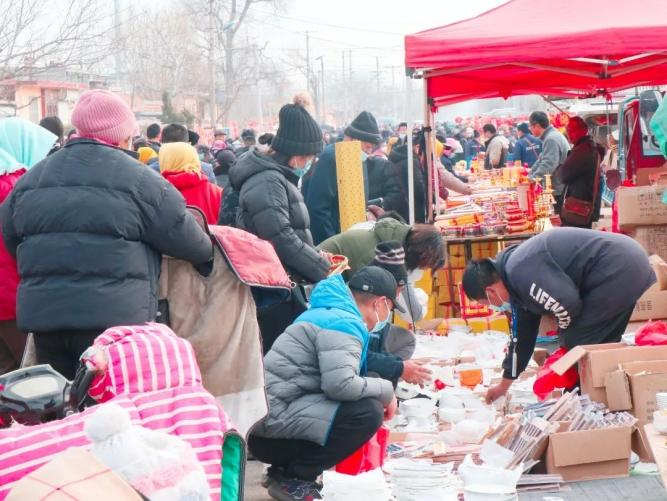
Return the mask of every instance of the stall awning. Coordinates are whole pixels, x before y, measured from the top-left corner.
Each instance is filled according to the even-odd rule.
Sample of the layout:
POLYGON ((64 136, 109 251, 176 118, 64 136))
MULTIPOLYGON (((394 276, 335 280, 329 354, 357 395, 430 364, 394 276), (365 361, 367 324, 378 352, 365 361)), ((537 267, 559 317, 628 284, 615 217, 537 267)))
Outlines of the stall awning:
POLYGON ((422 73, 427 80, 428 96, 433 107, 472 99, 534 94, 568 97, 600 95, 636 86, 667 84, 667 0, 644 0, 632 2, 612 2, 604 0, 511 0, 506 3, 475 18, 405 36, 406 68, 422 73))

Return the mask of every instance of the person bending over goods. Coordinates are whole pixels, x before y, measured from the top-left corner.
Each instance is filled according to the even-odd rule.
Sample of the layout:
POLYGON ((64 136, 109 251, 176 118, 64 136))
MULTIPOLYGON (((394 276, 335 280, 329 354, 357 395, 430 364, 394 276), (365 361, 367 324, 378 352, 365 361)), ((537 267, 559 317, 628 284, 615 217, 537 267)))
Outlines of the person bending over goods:
POLYGON ((487 401, 493 401, 506 393, 514 380, 524 371, 533 353, 542 315, 553 315, 557 321, 561 345, 569 350, 578 345, 609 343, 620 341, 638 299, 656 280, 646 253, 639 244, 627 236, 575 228, 559 228, 536 236, 518 246, 513 246, 498 254, 496 260, 487 259, 471 262, 463 274, 463 288, 468 297, 496 310, 511 312, 513 319, 513 331, 508 353, 503 363, 503 381, 488 390, 487 401))
POLYGON ((348 287, 339 274, 318 283, 313 290, 310 309, 298 317, 275 342, 264 358, 269 414, 253 431, 248 442, 249 449, 258 460, 271 465, 263 484, 274 499, 291 501, 321 499, 316 479, 325 470, 334 466, 357 450, 376 433, 384 418, 390 419, 396 411, 397 404, 391 381, 365 376, 370 331, 375 330, 390 316, 396 297, 397 283, 387 270, 371 266, 361 270, 353 276, 348 287))

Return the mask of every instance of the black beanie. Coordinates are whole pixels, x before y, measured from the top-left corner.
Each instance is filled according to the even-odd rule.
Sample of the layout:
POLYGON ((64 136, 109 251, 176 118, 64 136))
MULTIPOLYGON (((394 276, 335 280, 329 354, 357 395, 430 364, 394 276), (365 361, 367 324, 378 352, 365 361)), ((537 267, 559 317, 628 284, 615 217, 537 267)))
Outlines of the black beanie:
POLYGON ((349 137, 358 140, 379 145, 382 140, 377 122, 374 116, 369 111, 362 111, 345 130, 344 134, 349 137))
POLYGON ((323 148, 323 142, 321 129, 305 107, 305 99, 301 96, 296 96, 293 104, 284 105, 279 112, 279 127, 271 143, 271 149, 290 156, 304 155, 314 155, 320 153, 323 148))
POLYGON ((377 244, 375 248, 375 256, 370 265, 380 267, 390 272, 395 279, 398 286, 404 286, 407 282, 407 270, 405 266, 405 252, 402 245, 399 241, 384 241, 377 244))

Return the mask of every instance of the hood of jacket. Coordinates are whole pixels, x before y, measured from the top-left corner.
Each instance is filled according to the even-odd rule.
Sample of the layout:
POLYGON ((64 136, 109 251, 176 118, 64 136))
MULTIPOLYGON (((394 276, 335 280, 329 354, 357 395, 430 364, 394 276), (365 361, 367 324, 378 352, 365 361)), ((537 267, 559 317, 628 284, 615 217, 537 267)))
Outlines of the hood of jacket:
POLYGON ((234 189, 240 192, 242 185, 251 177, 259 173, 269 170, 273 170, 281 173, 291 182, 296 185, 298 181, 298 178, 292 169, 283 166, 279 164, 270 157, 253 150, 243 155, 229 171, 230 182, 234 189))
POLYGON ((408 144, 400 144, 402 145, 397 145, 393 147, 390 153, 388 158, 390 162, 395 163, 400 163, 407 160, 407 152, 408 144))
POLYGON ((201 174, 192 172, 174 172, 165 171, 162 174, 170 183, 180 190, 190 188, 197 186, 203 182, 209 182, 201 174))
POLYGON ((514 290, 507 273, 507 262, 518 247, 518 244, 509 247, 497 254, 496 258, 493 261, 494 266, 505 286, 510 294, 510 302, 517 304, 524 308, 526 307, 520 300, 518 295, 514 290))
POLYGON ((369 334, 360 311, 351 293, 344 280, 342 275, 335 275, 319 282, 313 289, 310 299, 310 308, 296 319, 294 323, 303 322, 311 323, 324 330, 333 330, 353 336, 360 341, 362 348, 361 366, 365 367, 366 358, 369 341, 369 334))
POLYGON ((392 218, 385 218, 377 222, 372 230, 375 234, 378 242, 394 240, 400 242, 404 245, 410 230, 410 226, 392 218))

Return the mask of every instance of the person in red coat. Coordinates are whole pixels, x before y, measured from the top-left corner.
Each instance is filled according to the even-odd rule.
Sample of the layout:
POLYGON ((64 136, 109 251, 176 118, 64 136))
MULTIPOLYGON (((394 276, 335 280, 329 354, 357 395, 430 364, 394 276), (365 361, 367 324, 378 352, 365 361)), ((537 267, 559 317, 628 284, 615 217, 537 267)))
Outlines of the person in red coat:
POLYGON ((159 153, 159 164, 161 173, 185 198, 187 205, 201 209, 205 216, 208 224, 217 224, 222 195, 222 189, 209 181, 202 173, 200 160, 194 147, 186 143, 163 143, 159 153))
MULTIPOLYGON (((23 119, 13 117, 0 120, 0 204, 8 197, 23 174, 40 161, 45 158, 57 140, 56 136, 44 128, 23 119)), ((26 341, 26 334, 18 330, 16 322, 16 299, 19 277, 15 260, 7 250, 1 237, 0 240, 0 375, 18 368, 22 357, 26 341)))

